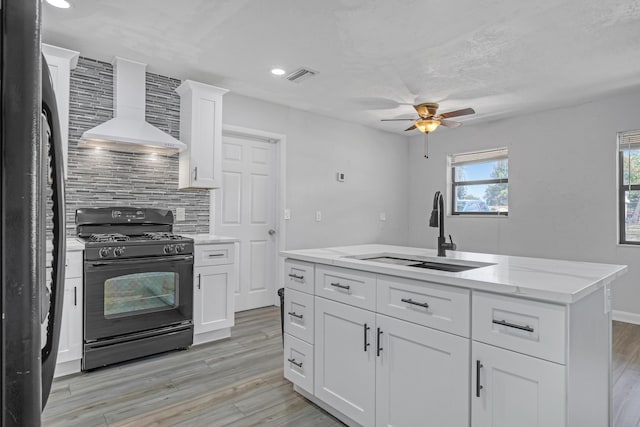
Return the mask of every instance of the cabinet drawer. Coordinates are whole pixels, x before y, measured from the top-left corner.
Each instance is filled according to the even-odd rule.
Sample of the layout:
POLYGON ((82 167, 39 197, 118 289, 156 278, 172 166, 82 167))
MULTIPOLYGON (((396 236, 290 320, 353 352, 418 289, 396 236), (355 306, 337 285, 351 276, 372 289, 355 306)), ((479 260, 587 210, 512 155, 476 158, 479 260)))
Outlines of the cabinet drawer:
POLYGON ((307 262, 287 259, 285 262, 285 272, 284 283, 286 288, 293 289, 307 293, 313 294, 314 290, 314 264, 307 262))
POLYGON ((377 279, 377 312, 408 321, 465 337, 469 337, 470 333, 469 321, 470 317, 470 294, 469 290, 408 279, 379 275, 377 279))
POLYGON ((195 245, 194 267, 217 265, 230 264, 234 263, 235 253, 235 248, 234 244, 230 244, 195 245))
POLYGON ((555 362, 565 364, 566 326, 566 312, 564 306, 474 291, 472 304, 473 310, 472 335, 474 340, 483 342, 555 362))
POLYGON ((284 323, 284 329, 286 333, 312 344, 313 343, 314 323, 314 304, 313 295, 304 293, 291 289, 285 289, 284 323))
POLYGON ((82 277, 83 269, 83 260, 82 251, 75 251, 73 252, 67 252, 66 256, 65 271, 65 278, 75 278, 82 277))
POLYGON ((314 367, 313 352, 313 346, 288 334, 284 334, 284 377, 311 394, 313 394, 314 387, 313 378, 314 367))
POLYGON ((315 295, 369 310, 374 311, 376 307, 375 297, 376 293, 376 275, 372 273, 337 267, 333 267, 321 265, 317 265, 315 276, 315 295))

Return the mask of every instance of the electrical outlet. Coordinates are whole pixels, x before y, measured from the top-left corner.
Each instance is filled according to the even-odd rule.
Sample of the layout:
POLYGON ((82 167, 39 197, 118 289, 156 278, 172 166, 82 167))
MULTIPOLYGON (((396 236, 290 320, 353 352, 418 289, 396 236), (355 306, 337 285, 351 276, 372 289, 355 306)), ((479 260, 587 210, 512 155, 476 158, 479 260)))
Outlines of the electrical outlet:
POLYGON ((337 172, 337 181, 340 182, 344 182, 345 180, 345 174, 341 172, 337 172))
POLYGON ((318 223, 319 222, 322 220, 322 212, 320 211, 316 211, 315 215, 315 219, 318 223))
POLYGON ((287 209, 284 209, 284 215, 283 215, 285 220, 290 220, 291 218, 291 210, 289 208, 285 208, 287 209))
POLYGON ((179 207, 177 208, 176 209, 176 221, 185 221, 186 214, 185 212, 185 208, 179 207))
POLYGON ((379 220, 382 221, 386 221, 386 211, 385 213, 384 211, 379 213, 379 220))

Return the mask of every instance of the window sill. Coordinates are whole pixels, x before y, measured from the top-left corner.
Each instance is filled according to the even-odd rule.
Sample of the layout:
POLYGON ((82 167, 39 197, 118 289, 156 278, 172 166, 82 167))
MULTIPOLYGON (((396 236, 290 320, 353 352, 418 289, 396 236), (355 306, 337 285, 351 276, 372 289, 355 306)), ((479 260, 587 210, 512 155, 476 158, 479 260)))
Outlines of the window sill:
POLYGON ((637 243, 639 244, 627 243, 618 243, 620 242, 616 243, 616 246, 621 247, 627 247, 632 248, 630 247, 640 248, 640 242, 637 243))
POLYGON ((506 215, 494 215, 472 214, 467 214, 461 215, 448 213, 446 217, 453 218, 497 218, 506 219, 510 216, 506 215))

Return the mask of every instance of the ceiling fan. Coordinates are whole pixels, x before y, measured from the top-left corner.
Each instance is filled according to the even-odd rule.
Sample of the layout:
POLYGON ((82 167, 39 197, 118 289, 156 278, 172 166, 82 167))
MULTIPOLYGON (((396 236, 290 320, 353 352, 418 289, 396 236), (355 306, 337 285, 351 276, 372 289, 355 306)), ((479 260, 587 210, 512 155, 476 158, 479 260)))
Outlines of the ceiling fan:
POLYGON ((462 123, 447 119, 466 115, 475 114, 475 110, 472 108, 467 108, 440 114, 437 115, 438 103, 429 103, 416 104, 414 107, 420 117, 417 119, 406 118, 396 119, 383 119, 380 121, 401 121, 408 120, 415 121, 415 123, 404 131, 409 131, 415 129, 427 134, 436 130, 441 125, 450 128, 454 128, 459 127, 462 123))

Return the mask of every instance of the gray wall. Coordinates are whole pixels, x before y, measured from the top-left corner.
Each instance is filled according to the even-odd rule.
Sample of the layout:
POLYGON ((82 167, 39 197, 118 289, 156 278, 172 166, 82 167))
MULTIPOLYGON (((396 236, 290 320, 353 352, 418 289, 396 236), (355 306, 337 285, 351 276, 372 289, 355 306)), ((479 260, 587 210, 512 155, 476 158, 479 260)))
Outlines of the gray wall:
POLYGON ((427 227, 433 192, 446 189, 446 155, 451 154, 505 146, 509 148, 509 218, 473 218, 447 217, 445 223, 459 250, 610 263, 629 265, 629 272, 617 282, 614 288, 614 309, 640 315, 640 247, 621 246, 617 244, 616 132, 640 128, 640 90, 622 95, 609 97, 587 104, 484 123, 473 124, 453 130, 441 129, 430 136, 430 159, 422 157, 422 137, 412 138, 410 152, 410 188, 412 196, 409 200, 410 224, 409 243, 414 246, 435 248, 437 230, 427 227))
POLYGON ((286 226, 286 249, 334 246, 377 242, 405 244, 408 234, 408 141, 406 137, 370 129, 366 127, 230 93, 224 96, 223 123, 283 134, 287 136, 286 165, 286 199, 292 215, 286 226), (344 183, 337 182, 336 174, 339 170, 347 175, 344 183), (316 210, 322 211, 322 222, 315 222, 316 210), (379 212, 386 212, 387 221, 379 221, 379 212))
MULTIPOLYGON (((287 135, 286 170, 286 199, 293 216, 287 223, 287 249, 378 242, 403 244, 407 240, 408 224, 408 171, 406 167, 409 153, 408 139, 404 137, 230 93, 224 97, 223 123, 287 135), (335 176, 338 171, 346 173, 346 182, 338 183, 335 176), (322 210, 323 221, 315 222, 315 210, 322 210), (380 212, 386 212, 387 221, 379 221, 380 212)), ((175 231, 189 233, 206 233, 213 218, 209 211, 209 192, 201 190, 177 190, 178 170, 178 156, 165 157, 78 148, 77 142, 84 131, 111 118, 113 114, 113 72, 110 64, 81 57, 71 76, 68 178, 67 183, 67 217, 69 234, 75 234, 74 214, 76 208, 120 205, 175 208, 186 207, 186 221, 176 223, 175 231)), ((174 91, 181 81, 147 72, 146 116, 149 122, 175 137, 179 137, 179 97, 174 91)))
MULTIPOLYGON (((170 208, 185 207, 186 220, 175 224, 174 231, 186 233, 207 233, 209 226, 209 190, 178 190, 178 155, 168 157, 143 154, 122 153, 102 150, 79 148, 77 143, 83 132, 113 117, 113 70, 111 64, 80 57, 77 68, 71 71, 70 92, 70 111, 68 165, 68 175, 66 191, 67 207, 67 227, 69 236, 75 234, 75 209, 82 207, 128 206, 170 208)), ((181 81, 147 72, 146 85, 146 121, 179 139, 180 99, 175 90, 181 81)))

